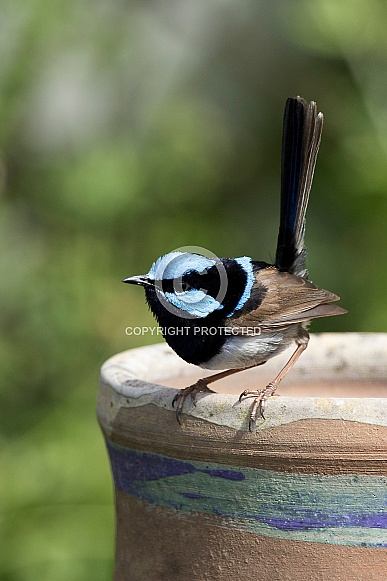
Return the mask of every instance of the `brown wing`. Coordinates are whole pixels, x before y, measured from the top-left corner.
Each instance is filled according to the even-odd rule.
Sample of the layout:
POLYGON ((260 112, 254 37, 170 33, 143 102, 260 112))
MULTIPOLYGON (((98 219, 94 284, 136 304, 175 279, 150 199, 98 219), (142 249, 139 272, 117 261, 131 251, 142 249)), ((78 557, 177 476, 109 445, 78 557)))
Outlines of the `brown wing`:
POLYGON ((293 323, 305 321, 314 318, 345 314, 346 310, 330 303, 339 300, 338 296, 328 291, 318 288, 306 279, 284 272, 280 272, 274 267, 260 269, 255 275, 256 280, 253 286, 250 298, 245 305, 239 317, 230 319, 227 324, 232 327, 269 326, 278 326, 288 323, 293 323), (266 290, 262 300, 263 288, 266 290), (254 308, 256 304, 260 305, 254 308))

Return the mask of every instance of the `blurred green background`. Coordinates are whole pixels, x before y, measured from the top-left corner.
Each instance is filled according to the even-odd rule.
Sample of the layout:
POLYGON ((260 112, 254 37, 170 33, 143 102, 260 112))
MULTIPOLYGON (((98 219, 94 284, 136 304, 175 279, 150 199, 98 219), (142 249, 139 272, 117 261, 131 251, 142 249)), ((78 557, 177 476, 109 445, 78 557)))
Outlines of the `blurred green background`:
POLYGON ((111 579, 114 539, 113 497, 107 458, 95 417, 95 402, 100 364, 113 353, 155 341, 149 336, 126 337, 125 326, 154 325, 140 289, 120 284, 123 277, 146 272, 155 258, 182 245, 200 245, 222 256, 248 255, 267 262, 274 258, 279 212, 279 167, 283 106, 288 95, 316 100, 326 119, 308 215, 307 232, 310 277, 320 286, 337 292, 349 315, 313 323, 312 331, 385 331, 387 323, 387 236, 387 2, 375 0, 239 0, 161 0, 144 2, 111 0, 3 0, 0 7, 0 221, 1 318, 0 461, 0 581, 99 581, 111 579))

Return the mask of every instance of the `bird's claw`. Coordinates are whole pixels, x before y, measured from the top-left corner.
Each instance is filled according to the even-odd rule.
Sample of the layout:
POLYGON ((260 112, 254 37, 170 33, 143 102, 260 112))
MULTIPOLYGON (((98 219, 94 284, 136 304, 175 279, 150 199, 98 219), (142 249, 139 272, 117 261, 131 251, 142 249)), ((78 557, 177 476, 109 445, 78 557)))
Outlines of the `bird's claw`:
POLYGON ((182 409, 184 402, 186 398, 182 392, 184 390, 182 390, 175 395, 172 401, 172 405, 173 409, 177 403, 176 412, 176 418, 179 424, 181 425, 181 417, 182 409))
POLYGON ((254 397, 259 397, 263 390, 251 390, 247 389, 241 393, 239 397, 239 402, 241 403, 243 398, 254 397))
POLYGON ((264 413, 266 402, 269 397, 273 396, 278 386, 276 382, 270 382, 264 389, 260 390, 244 390, 239 397, 239 402, 241 402, 244 397, 254 397, 253 405, 251 411, 249 421, 249 431, 252 432, 256 430, 256 421, 258 413, 260 417, 264 420, 266 419, 264 413))
POLYGON ((189 395, 191 395, 191 399, 194 406, 196 408, 197 400, 197 394, 201 392, 207 392, 214 393, 207 385, 205 381, 199 379, 196 383, 181 390, 175 395, 172 401, 172 406, 174 409, 177 402, 176 411, 176 419, 181 426, 181 417, 183 410, 184 403, 189 395))

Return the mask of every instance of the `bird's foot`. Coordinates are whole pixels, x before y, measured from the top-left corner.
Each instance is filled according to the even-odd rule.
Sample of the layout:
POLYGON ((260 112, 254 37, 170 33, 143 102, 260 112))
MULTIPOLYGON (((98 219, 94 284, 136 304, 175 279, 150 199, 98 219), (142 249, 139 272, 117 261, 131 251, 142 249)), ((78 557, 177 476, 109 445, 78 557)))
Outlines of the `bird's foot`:
POLYGON ((179 391, 175 396, 172 401, 172 407, 176 407, 176 418, 180 425, 181 423, 181 415, 183 410, 184 402, 190 394, 192 401, 195 407, 196 405, 196 398, 198 393, 208 392, 209 393, 215 393, 208 386, 205 379, 199 379, 196 383, 185 388, 179 391))
POLYGON ((265 419, 264 413, 266 401, 272 396, 274 395, 279 383, 275 382, 270 382, 264 389, 260 390, 246 390, 242 392, 239 398, 240 403, 244 397, 254 397, 253 405, 251 411, 249 421, 249 431, 251 432, 255 431, 256 427, 256 421, 258 412, 262 419, 265 419))

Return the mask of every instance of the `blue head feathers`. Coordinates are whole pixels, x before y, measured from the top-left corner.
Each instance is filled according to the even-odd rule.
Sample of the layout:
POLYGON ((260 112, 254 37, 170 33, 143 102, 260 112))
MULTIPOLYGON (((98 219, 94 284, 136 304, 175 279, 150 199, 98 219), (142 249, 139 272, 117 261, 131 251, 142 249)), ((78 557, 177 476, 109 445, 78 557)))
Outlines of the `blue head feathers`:
POLYGON ((254 280, 251 258, 226 259, 208 258, 198 254, 175 251, 161 257, 154 263, 146 276, 154 285, 158 299, 167 310, 183 318, 204 318, 218 310, 223 317, 229 317, 237 310, 243 307, 250 295, 254 280), (231 275, 235 278, 237 273, 240 281, 238 297, 235 305, 235 292, 233 293, 234 303, 231 311, 229 307, 229 280, 231 275))

